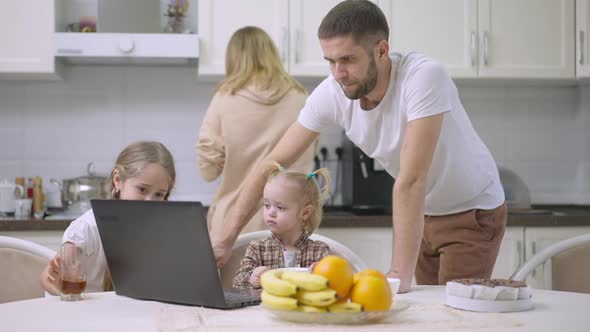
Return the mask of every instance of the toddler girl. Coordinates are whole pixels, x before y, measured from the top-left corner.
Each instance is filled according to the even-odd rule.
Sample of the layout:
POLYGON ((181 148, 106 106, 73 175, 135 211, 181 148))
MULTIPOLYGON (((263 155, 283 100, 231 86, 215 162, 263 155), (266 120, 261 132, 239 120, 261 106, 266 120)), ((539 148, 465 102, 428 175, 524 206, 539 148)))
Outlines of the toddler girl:
MULTIPOLYGON (((176 174, 173 157, 167 148, 159 142, 142 141, 127 146, 119 155, 109 177, 110 199, 139 200, 167 200, 174 186, 176 174)), ((82 245, 86 257, 87 292, 109 291, 113 290, 112 284, 93 212, 90 210, 72 222, 63 235, 62 243, 74 243, 82 245)), ((57 254, 41 274, 41 283, 47 292, 56 295, 60 294, 59 275, 61 258, 57 254)))
POLYGON ((263 215, 265 223, 272 233, 271 237, 264 239, 252 241, 247 249, 244 257, 233 281, 233 286, 239 288, 260 288, 260 275, 267 270, 276 268, 291 267, 308 267, 331 253, 328 245, 320 241, 314 241, 308 238, 320 224, 322 216, 322 207, 329 195, 330 181, 328 170, 324 168, 308 173, 286 170, 277 163, 273 163, 270 169, 270 175, 264 188, 263 199, 263 215), (318 175, 324 178, 324 186, 320 189, 317 179, 318 175))

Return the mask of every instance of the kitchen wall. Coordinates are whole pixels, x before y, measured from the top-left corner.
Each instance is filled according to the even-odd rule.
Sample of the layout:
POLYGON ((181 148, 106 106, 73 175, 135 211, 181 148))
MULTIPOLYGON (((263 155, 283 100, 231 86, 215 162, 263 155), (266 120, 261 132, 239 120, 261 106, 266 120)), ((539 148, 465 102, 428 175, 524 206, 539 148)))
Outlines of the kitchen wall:
MULTIPOLYGON (((95 162, 98 172, 108 173, 118 152, 128 143, 142 139, 160 140, 172 151, 176 160, 178 179, 174 199, 192 199, 210 202, 217 183, 206 183, 199 177, 194 148, 200 126, 215 85, 211 82, 199 83, 195 69, 181 67, 67 66, 63 81, 39 82, 0 81, 0 177, 7 177, 40 175, 46 178, 66 178, 84 175, 87 162, 95 162)), ((531 188, 533 203, 557 203, 590 204, 590 87, 524 87, 484 86, 463 81, 459 86, 461 97, 474 125, 500 164, 517 172, 531 188)), ((341 140, 339 129, 333 128, 322 136, 322 144, 329 147, 330 159, 341 140)), ((305 83, 311 91, 318 81, 305 83)))

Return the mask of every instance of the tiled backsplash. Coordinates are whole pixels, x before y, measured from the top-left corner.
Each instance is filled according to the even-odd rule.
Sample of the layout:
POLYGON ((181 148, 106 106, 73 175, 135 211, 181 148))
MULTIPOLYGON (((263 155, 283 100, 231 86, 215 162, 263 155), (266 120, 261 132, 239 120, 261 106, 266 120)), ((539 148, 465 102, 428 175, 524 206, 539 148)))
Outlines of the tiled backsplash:
MULTIPOLYGON (((215 87, 214 83, 198 83, 195 70, 184 67, 138 67, 68 66, 62 82, 34 82, 0 81, 0 177, 7 177, 40 175, 46 178, 68 178, 83 175, 88 162, 95 162, 98 172, 108 173, 118 152, 128 143, 141 139, 160 140, 169 148, 175 157, 177 169, 177 185, 173 198, 201 200, 207 203, 211 201, 217 182, 207 183, 199 177, 194 148, 201 122, 215 87)), ((590 204, 590 87, 475 87, 463 82, 459 88, 464 105, 476 128, 500 164, 519 173, 531 189, 533 203, 559 203, 590 204)), ((335 128, 322 135, 321 144, 328 147, 332 158, 341 138, 339 129, 335 128)), ((311 91, 316 82, 305 84, 311 91)))

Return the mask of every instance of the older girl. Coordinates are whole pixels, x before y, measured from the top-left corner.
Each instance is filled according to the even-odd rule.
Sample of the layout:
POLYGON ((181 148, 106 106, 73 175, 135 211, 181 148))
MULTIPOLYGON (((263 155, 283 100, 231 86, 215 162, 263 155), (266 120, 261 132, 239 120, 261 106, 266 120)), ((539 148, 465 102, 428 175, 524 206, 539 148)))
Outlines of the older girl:
MULTIPOLYGON (((114 199, 135 200, 167 200, 174 186, 176 174, 173 157, 167 148, 159 142, 142 141, 127 146, 119 155, 110 175, 110 198, 114 199)), ((93 212, 90 210, 72 222, 63 235, 62 243, 76 243, 82 245, 84 253, 87 257, 87 292, 96 292, 113 290, 112 284, 93 212)), ((47 292, 56 295, 60 294, 59 275, 60 258, 58 254, 41 273, 41 283, 47 292)))

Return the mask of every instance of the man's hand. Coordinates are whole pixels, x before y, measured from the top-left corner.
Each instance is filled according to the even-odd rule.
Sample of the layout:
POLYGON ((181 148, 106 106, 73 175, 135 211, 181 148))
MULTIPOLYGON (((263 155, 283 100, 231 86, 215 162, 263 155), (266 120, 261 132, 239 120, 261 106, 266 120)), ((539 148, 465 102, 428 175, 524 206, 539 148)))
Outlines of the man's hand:
POLYGON ((250 277, 249 281, 252 287, 256 288, 260 288, 261 287, 260 280, 260 276, 265 272, 269 270, 270 270, 270 268, 266 266, 260 266, 256 268, 255 268, 252 273, 250 277))
POLYGON ((386 277, 395 278, 400 279, 400 286, 398 290, 398 293, 406 293, 410 291, 411 289, 411 280, 405 280, 401 278, 400 277, 397 273, 390 271, 386 274, 386 277))
POLYGON ((232 254, 232 246, 228 245, 221 241, 216 241, 215 239, 212 245, 212 246, 218 268, 222 268, 229 260, 232 254))

